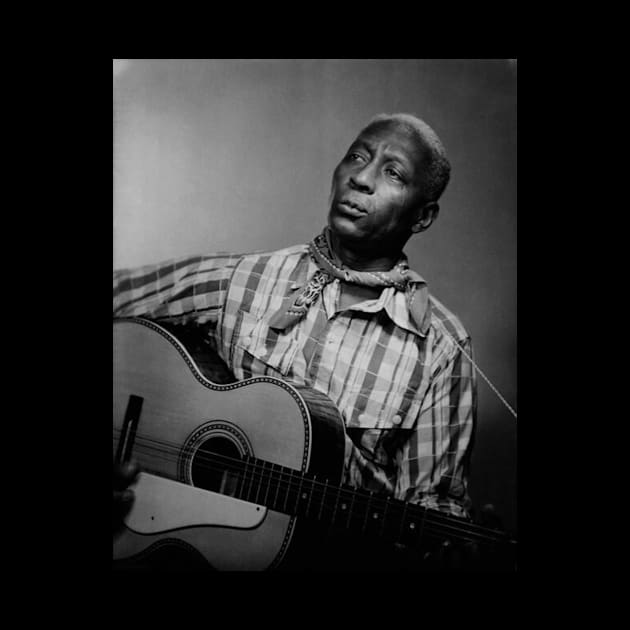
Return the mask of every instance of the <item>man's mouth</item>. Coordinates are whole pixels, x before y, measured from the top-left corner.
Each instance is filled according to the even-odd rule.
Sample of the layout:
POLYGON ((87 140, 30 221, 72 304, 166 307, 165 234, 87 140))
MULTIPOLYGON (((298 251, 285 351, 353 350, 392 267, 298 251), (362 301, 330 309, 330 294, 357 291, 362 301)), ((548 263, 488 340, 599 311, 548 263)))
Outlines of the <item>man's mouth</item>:
POLYGON ((348 199, 343 199, 338 203, 343 209, 351 214, 360 215, 367 214, 367 210, 363 206, 356 202, 352 200, 348 199))

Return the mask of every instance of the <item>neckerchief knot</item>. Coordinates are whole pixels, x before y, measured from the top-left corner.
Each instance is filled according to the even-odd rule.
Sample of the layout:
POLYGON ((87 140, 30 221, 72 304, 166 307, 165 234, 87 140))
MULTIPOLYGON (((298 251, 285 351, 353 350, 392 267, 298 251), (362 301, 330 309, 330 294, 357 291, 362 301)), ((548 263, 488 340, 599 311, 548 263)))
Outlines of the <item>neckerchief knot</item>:
POLYGON ((426 284, 420 276, 411 270, 404 254, 392 269, 387 271, 358 271, 345 266, 332 247, 330 229, 327 225, 322 232, 309 243, 309 253, 319 268, 297 295, 285 298, 281 307, 271 318, 269 324, 271 328, 285 329, 301 320, 321 294, 325 286, 336 278, 348 283, 369 287, 392 287, 407 294, 407 301, 413 322, 419 330, 422 326, 428 299, 426 284))

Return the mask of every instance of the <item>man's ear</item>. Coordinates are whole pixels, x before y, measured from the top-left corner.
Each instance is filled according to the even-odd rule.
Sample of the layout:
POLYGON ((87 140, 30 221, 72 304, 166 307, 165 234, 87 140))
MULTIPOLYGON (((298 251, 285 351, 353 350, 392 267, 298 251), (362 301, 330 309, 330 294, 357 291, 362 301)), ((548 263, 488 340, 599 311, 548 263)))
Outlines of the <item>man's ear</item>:
POLYGON ((413 233, 418 233, 424 231, 430 227, 430 226, 437 217, 439 212, 439 206, 437 202, 433 201, 427 203, 418 210, 416 221, 412 225, 411 229, 413 233))

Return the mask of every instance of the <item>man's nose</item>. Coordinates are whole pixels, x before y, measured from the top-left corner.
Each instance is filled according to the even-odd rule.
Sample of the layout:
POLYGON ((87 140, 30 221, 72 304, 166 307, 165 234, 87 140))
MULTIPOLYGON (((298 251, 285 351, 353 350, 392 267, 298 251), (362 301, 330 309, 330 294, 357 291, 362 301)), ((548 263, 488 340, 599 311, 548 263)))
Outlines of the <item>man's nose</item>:
POLYGON ((368 163, 365 167, 358 171, 355 171, 350 177, 350 183, 353 188, 367 194, 372 194, 374 190, 374 183, 375 177, 374 168, 368 163))

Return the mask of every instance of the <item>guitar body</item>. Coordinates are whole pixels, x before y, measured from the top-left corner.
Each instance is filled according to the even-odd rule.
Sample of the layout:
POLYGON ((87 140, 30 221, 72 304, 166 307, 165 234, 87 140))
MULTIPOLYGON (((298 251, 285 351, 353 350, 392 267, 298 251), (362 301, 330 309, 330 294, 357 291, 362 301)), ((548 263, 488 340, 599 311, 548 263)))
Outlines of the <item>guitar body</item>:
MULTIPOLYGON (((165 329, 149 321, 135 318, 114 321, 114 455, 119 461, 136 460, 143 471, 134 485, 135 501, 125 520, 123 530, 114 537, 113 551, 115 564, 122 567, 149 560, 166 548, 180 550, 200 564, 216 570, 249 571, 291 566, 310 545, 311 527, 300 518, 268 506, 281 503, 281 496, 271 483, 246 484, 247 470, 240 478, 221 469, 213 458, 216 453, 227 461, 262 461, 262 472, 273 475, 276 466, 295 470, 297 474, 314 473, 332 482, 341 483, 344 460, 344 430, 340 415, 328 398, 310 389, 294 387, 274 377, 260 377, 222 385, 207 380, 183 345, 165 329)), ((252 465, 253 474, 261 469, 260 464, 252 465)))

